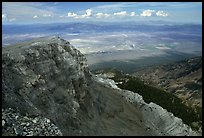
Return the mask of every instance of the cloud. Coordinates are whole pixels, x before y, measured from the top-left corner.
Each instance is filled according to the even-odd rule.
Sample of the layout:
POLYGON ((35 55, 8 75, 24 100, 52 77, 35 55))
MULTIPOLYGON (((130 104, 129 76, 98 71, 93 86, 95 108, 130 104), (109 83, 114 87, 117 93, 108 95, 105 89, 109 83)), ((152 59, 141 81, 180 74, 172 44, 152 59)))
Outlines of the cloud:
POLYGON ((2 14, 2 19, 6 19, 7 15, 6 17, 6 14, 2 14))
POLYGON ((15 21, 16 19, 17 18, 13 18, 9 19, 9 22, 15 21))
POLYGON ((32 17, 35 19, 36 18, 40 18, 36 15, 32 17))
POLYGON ((43 14, 44 17, 51 17, 53 15, 49 14, 43 14))
POLYGON ((71 12, 68 13, 68 17, 72 17, 76 19, 89 18, 93 15, 92 12, 92 10, 91 9, 87 9, 85 12, 85 14, 79 15, 78 15, 75 13, 69 13, 71 12))
MULTIPOLYGON (((37 21, 33 19, 35 19, 42 16, 42 17, 46 17, 47 14, 47 17, 52 16, 58 17, 59 15, 60 14, 56 12, 56 10, 50 8, 50 6, 43 3, 31 2, 3 2, 2 5, 2 12, 7 14, 7 19, 6 21, 12 20, 13 22, 15 17, 16 19, 16 23, 33 23, 34 20, 35 22, 37 21)), ((47 22, 49 22, 49 20, 45 21, 47 22)), ((46 20, 42 20, 44 21, 46 20)))
POLYGON ((7 15, 6 14, 2 14, 2 22, 8 21, 7 20, 7 15))
POLYGON ((92 10, 91 9, 87 9, 85 14, 82 15, 77 17, 78 18, 90 18, 92 15, 92 10))
POLYGON ((103 13, 97 13, 96 16, 96 18, 101 18, 105 17, 106 18, 111 16, 111 14, 103 13))
POLYGON ((157 11, 153 10, 151 10, 147 9, 149 10, 145 10, 139 15, 142 16, 152 16, 154 12, 155 13, 156 13, 156 16, 163 16, 164 17, 169 15, 163 11, 160 10, 156 12, 157 11))
POLYGON ((89 18, 86 14, 85 14, 81 15, 78 15, 72 17, 76 19, 89 18))
POLYGON ((68 12, 67 16, 70 17, 77 17, 77 14, 75 13, 68 12))
POLYGON ((136 13, 135 12, 131 12, 130 16, 136 16, 136 13))
POLYGON ((141 16, 143 18, 138 18, 138 20, 143 20, 145 15, 146 18, 162 18, 166 20, 164 17, 168 17, 171 15, 171 18, 168 18, 168 20, 178 20, 182 21, 184 20, 183 16, 189 15, 189 18, 186 17, 184 22, 192 20, 194 23, 194 18, 200 22, 202 18, 200 18, 202 14, 202 3, 179 3, 167 2, 163 3, 155 2, 126 2, 91 4, 85 4, 85 6, 90 6, 83 10, 84 7, 80 5, 78 8, 72 8, 72 3, 58 3, 30 2, 2 2, 2 21, 6 23, 15 18, 17 19, 11 23, 40 23, 38 22, 49 23, 58 21, 61 22, 65 22, 74 21, 74 19, 89 19, 96 18, 96 20, 101 20, 108 17, 110 18, 110 21, 120 20, 127 17, 127 20, 137 20, 135 17, 141 16), (195 16, 195 12, 192 12, 193 8, 199 9, 198 11, 199 15, 195 16), (75 12, 69 15, 69 20, 67 20, 68 12, 75 12), (74 11, 65 11, 65 7, 67 9, 71 9, 74 11), (183 12, 178 12, 182 6, 183 12), (32 18, 37 14, 38 19, 32 18), (169 13, 166 11, 171 11, 171 14, 169 13), (188 13, 186 14, 184 15, 184 13, 188 13))
MULTIPOLYGON (((129 16, 133 17, 136 16, 140 16, 136 14, 137 13, 133 11, 129 13, 126 12, 128 11, 124 11, 116 12, 112 14, 105 13, 101 12, 99 12, 95 14, 93 14, 91 9, 87 9, 84 14, 79 15, 73 12, 72 14, 72 12, 68 12, 67 18, 68 17, 72 17, 76 19, 91 18, 91 17, 100 18, 104 18, 116 16, 115 17, 129 16)), ((145 16, 149 17, 153 15, 153 13, 156 13, 157 16, 167 16, 168 14, 163 11, 160 10, 156 12, 157 11, 153 10, 147 9, 149 10, 143 10, 141 14, 139 15, 141 16, 145 16)), ((58 17, 65 17, 62 15, 60 16, 58 17)))
POLYGON ((152 16, 152 13, 156 12, 154 11, 156 10, 151 10, 147 9, 149 10, 145 10, 139 15, 142 16, 152 16))
POLYGON ((156 12, 156 15, 159 16, 163 16, 164 17, 169 15, 163 11, 160 11, 160 10, 156 12))
POLYGON ((86 11, 86 15, 89 16, 93 15, 92 14, 92 10, 91 9, 87 9, 86 11))
POLYGON ((9 18, 6 14, 2 14, 2 21, 5 21, 12 22, 16 20, 16 18, 9 18))
POLYGON ((126 11, 120 11, 122 12, 117 12, 113 14, 116 16, 127 16, 128 15, 126 11))

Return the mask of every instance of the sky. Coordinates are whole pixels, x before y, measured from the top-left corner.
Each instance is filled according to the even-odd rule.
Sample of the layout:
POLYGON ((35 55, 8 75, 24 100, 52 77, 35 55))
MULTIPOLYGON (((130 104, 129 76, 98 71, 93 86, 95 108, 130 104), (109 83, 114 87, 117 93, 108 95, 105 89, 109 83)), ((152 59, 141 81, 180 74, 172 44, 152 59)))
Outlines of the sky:
POLYGON ((75 22, 96 21, 111 22, 134 21, 165 21, 187 23, 195 23, 202 24, 202 2, 2 2, 2 24, 20 24, 51 23, 58 23, 75 22))

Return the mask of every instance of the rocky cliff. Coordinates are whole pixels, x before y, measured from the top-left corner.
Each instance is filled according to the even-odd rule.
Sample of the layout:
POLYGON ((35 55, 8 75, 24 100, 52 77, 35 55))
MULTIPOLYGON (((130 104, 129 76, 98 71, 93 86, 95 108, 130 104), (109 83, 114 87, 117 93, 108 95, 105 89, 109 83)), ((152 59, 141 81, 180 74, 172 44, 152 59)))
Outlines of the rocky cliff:
MULTIPOLYGON (((114 81, 91 74, 86 63, 85 57, 68 42, 58 37, 54 37, 50 38, 44 38, 7 47, 3 47, 2 52, 2 111, 5 111, 11 108, 20 116, 29 118, 32 120, 44 118, 48 119, 50 123, 57 127, 51 132, 59 132, 55 135, 141 135, 199 135, 199 134, 191 130, 191 128, 184 124, 181 119, 175 117, 164 109, 153 103, 148 104, 144 102, 141 96, 129 91, 120 89, 115 85, 114 81)), ((3 135, 20 135, 25 134, 22 125, 22 123, 15 123, 17 119, 9 124, 8 121, 10 119, 2 117, 3 135), (13 124, 18 124, 16 128, 22 128, 18 131, 8 132, 8 127, 13 124), (18 133, 19 131, 23 134, 18 133)), ((33 133, 31 129, 31 134, 35 135, 39 135, 38 132, 33 133)), ((43 130, 46 128, 38 128, 43 130)), ((44 136, 44 133, 39 134, 44 136)), ((51 135, 53 133, 47 133, 51 135)))

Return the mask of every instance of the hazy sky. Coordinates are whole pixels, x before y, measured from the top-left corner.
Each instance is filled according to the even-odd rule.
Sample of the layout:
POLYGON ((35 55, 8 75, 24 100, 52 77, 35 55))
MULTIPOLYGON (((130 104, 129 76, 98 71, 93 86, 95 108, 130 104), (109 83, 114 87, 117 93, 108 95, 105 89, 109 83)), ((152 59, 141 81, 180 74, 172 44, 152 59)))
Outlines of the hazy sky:
POLYGON ((177 22, 190 23, 197 23, 202 24, 202 2, 2 2, 2 20, 3 24, 19 24, 42 23, 48 23, 69 22, 78 21, 76 22, 85 21, 147 21, 152 20, 177 22))

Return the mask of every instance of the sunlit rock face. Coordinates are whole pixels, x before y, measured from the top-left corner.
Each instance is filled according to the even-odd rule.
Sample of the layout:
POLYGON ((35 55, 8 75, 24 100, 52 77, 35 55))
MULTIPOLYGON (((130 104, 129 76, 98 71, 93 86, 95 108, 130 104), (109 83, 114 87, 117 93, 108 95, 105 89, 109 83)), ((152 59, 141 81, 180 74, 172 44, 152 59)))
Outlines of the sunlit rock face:
POLYGON ((25 115, 31 118, 34 116, 40 116, 49 119, 59 130, 62 135, 197 135, 189 127, 183 124, 181 120, 175 117, 164 109, 153 103, 148 104, 143 101, 142 96, 135 93, 117 88, 114 81, 110 80, 91 74, 86 63, 85 57, 68 42, 58 37, 53 37, 51 38, 44 38, 7 47, 2 48, 2 108, 5 110, 9 108, 13 109, 23 116, 25 115))

